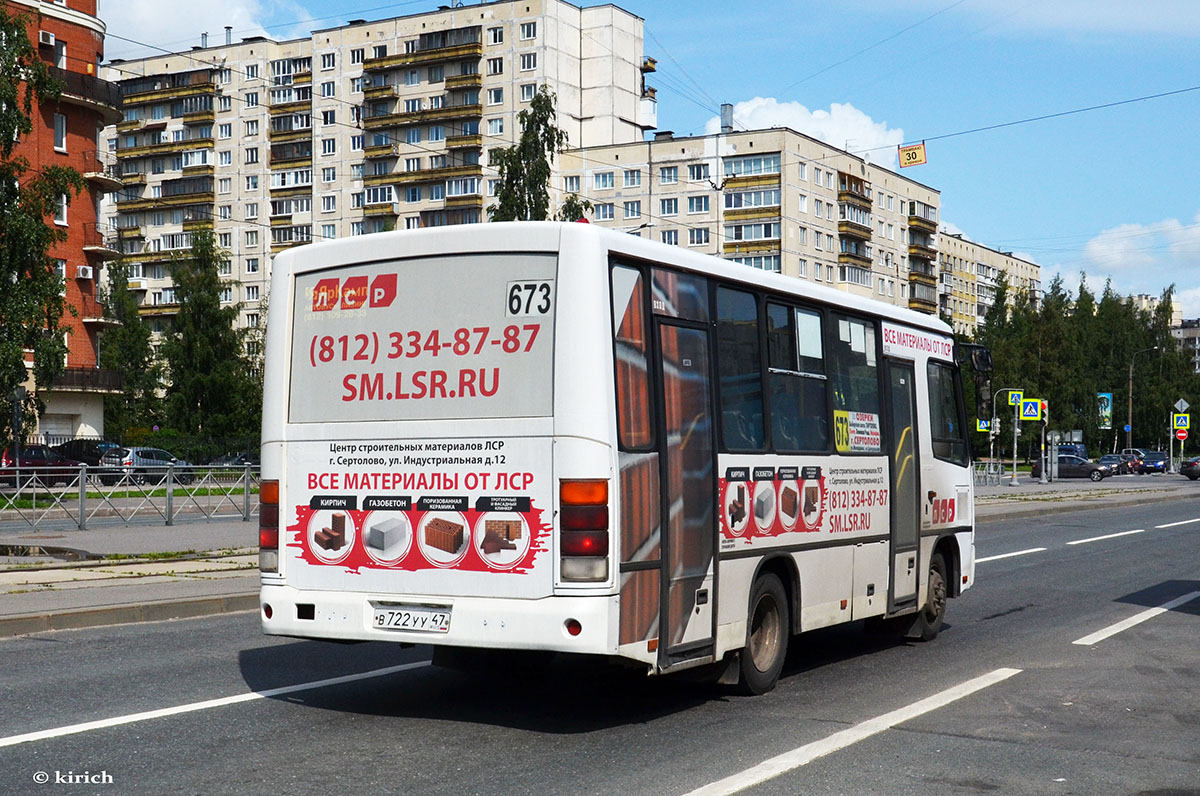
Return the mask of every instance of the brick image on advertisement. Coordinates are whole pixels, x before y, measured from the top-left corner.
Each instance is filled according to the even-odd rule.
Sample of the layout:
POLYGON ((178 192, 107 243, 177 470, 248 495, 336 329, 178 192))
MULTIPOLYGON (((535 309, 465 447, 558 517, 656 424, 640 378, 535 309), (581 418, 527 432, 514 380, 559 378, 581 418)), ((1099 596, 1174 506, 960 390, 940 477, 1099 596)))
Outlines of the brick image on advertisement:
POLYGON ((464 530, 462 525, 439 518, 435 518, 428 523, 425 528, 425 544, 453 555, 461 548, 464 536, 464 530))
POLYGON ((513 541, 521 538, 522 533, 520 520, 487 520, 485 523, 485 533, 489 533, 494 532, 500 537, 508 541, 513 541))
POLYGON ((819 486, 806 486, 804 492, 804 514, 809 515, 815 513, 817 509, 817 502, 819 498, 819 486))
POLYGON ((516 544, 492 530, 486 530, 484 539, 481 544, 481 548, 484 553, 488 555, 493 555, 506 550, 516 550, 516 544))
POLYGON ((746 516, 745 505, 745 488, 743 484, 736 487, 736 497, 731 503, 728 510, 730 517, 730 521, 731 525, 737 525, 746 516))
POLYGON ((379 551, 384 551, 390 546, 403 541, 405 530, 405 521, 398 518, 390 518, 374 524, 368 529, 365 542, 366 546, 379 551))
POLYGON ((781 492, 780 506, 783 513, 787 516, 794 519, 796 517, 798 505, 798 494, 794 489, 789 486, 784 488, 781 492))

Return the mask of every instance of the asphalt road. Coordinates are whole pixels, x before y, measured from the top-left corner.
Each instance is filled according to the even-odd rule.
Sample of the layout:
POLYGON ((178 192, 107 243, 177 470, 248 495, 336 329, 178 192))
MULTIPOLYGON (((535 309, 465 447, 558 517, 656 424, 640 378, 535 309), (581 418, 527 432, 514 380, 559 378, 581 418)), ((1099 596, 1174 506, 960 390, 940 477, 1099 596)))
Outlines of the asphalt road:
POLYGON ((680 794, 741 791, 750 794, 1138 794, 1142 796, 1200 795, 1200 507, 1200 499, 984 524, 978 533, 978 586, 950 604, 947 625, 935 643, 918 644, 865 635, 858 624, 794 638, 783 678, 774 692, 758 698, 736 697, 709 687, 570 660, 541 671, 521 665, 468 675, 427 666, 428 650, 373 644, 347 646, 263 638, 253 614, 50 633, 0 641, 0 791, 15 793, 122 793, 680 794), (94 784, 60 782, 69 773, 97 778, 94 784), (305 684, 345 676, 350 679, 315 688, 305 684))

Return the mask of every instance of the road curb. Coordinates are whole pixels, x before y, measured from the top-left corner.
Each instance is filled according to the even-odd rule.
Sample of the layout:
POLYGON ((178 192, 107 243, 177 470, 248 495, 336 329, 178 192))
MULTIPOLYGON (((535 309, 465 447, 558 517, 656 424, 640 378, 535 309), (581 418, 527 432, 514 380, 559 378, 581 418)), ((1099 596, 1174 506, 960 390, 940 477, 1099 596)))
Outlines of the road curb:
MULTIPOLYGON (((1026 508, 1007 510, 991 515, 982 515, 976 509, 976 523, 984 523, 1074 512, 1135 506, 1161 502, 1165 499, 1170 499, 1169 495, 1161 493, 1137 498, 1112 502, 1089 502, 1081 505, 1079 501, 1066 501, 1059 503, 1052 503, 1048 501, 1042 505, 1031 505, 1026 508)), ((1179 499, 1185 501, 1200 500, 1199 496, 1179 499)))
POLYGON ((249 593, 94 607, 0 617, 0 638, 5 638, 52 630, 80 629, 120 624, 158 621, 255 610, 259 607, 259 591, 249 593))

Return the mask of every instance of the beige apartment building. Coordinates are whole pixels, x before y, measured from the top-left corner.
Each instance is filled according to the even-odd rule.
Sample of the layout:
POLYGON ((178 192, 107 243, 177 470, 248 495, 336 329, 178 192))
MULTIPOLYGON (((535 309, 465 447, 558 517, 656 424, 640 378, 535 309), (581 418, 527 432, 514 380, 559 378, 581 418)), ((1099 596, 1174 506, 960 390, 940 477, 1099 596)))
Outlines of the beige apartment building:
POLYGON ((142 294, 143 309, 159 330, 177 308, 166 266, 172 254, 189 248, 194 231, 210 228, 229 257, 223 266, 226 302, 243 302, 242 324, 257 326, 272 255, 298 244, 389 229, 481 222, 489 185, 488 149, 512 144, 517 134, 517 116, 543 84, 557 93, 558 124, 576 147, 636 142, 657 125, 654 91, 643 80, 655 63, 643 55, 643 20, 613 5, 583 8, 558 0, 517 0, 455 7, 379 21, 358 20, 287 42, 256 37, 210 46, 206 38, 190 51, 107 64, 102 76, 123 86, 124 119, 104 129, 101 139, 118 163, 123 189, 106 200, 101 213, 118 232, 120 249, 136 270, 130 286, 142 294))
POLYGON ((1010 306, 1019 291, 1028 291, 1036 305, 1041 299, 1041 280, 1040 265, 1017 257, 1010 252, 1002 252, 944 230, 939 233, 939 315, 952 325, 957 333, 973 336, 994 303, 996 285, 999 274, 1004 273, 1011 288, 1008 300, 1010 306))
POLYGON ((938 191, 810 137, 786 128, 734 132, 728 128, 717 134, 676 139, 669 131, 658 132, 651 141, 570 150, 557 159, 557 199, 574 193, 592 202, 591 222, 763 269, 831 286, 932 314, 937 311, 937 257, 938 191))

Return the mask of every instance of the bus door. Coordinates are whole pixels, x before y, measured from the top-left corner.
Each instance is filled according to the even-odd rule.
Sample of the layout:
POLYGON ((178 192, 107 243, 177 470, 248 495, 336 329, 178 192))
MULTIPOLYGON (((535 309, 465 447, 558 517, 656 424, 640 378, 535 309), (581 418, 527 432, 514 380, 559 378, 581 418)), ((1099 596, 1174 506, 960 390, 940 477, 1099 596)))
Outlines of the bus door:
POLYGON ((714 640, 714 554, 716 535, 713 423, 708 331, 704 325, 660 317, 655 321, 657 344, 657 414, 662 493, 660 502, 665 533, 661 575, 662 625, 660 629, 659 658, 661 667, 711 653, 714 640))
POLYGON ((886 363, 887 400, 890 434, 889 454, 891 475, 890 528, 891 570, 889 602, 889 613, 916 603, 919 572, 919 529, 920 490, 916 432, 914 367, 911 363, 888 359, 886 363))

